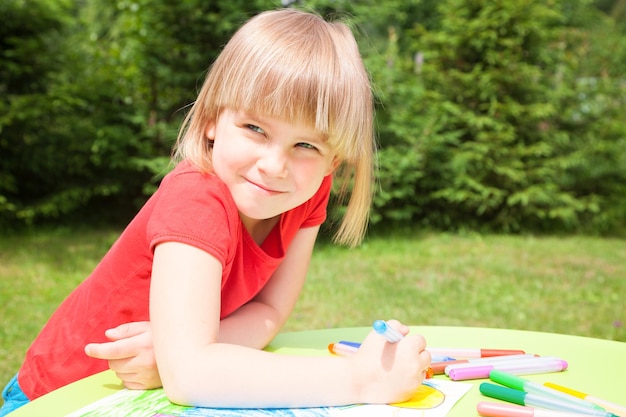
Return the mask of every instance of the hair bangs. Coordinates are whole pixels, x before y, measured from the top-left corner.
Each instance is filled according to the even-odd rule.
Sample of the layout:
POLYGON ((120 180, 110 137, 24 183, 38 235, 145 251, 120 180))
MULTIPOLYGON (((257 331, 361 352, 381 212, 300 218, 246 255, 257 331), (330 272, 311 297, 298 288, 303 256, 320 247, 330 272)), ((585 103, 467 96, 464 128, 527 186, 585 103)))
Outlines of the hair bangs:
POLYGON ((362 135, 360 123, 371 123, 371 93, 369 79, 364 68, 354 66, 354 62, 360 62, 359 51, 346 25, 327 23, 317 16, 295 13, 283 22, 275 16, 259 15, 252 19, 251 24, 236 34, 222 53, 214 68, 215 81, 211 84, 219 90, 210 94, 219 108, 228 107, 303 124, 314 129, 328 138, 329 143, 342 159, 354 160, 354 149, 362 135), (263 21, 272 18, 272 24, 263 21), (301 20, 295 23, 293 18, 301 20), (222 65, 221 60, 229 65, 222 65))
POLYGON ((277 118, 301 124, 314 129, 325 136, 331 136, 332 124, 329 120, 328 102, 332 100, 324 90, 324 86, 320 83, 321 73, 312 71, 308 72, 303 71, 307 67, 304 61, 299 67, 285 65, 278 68, 278 65, 269 63, 263 68, 256 67, 250 71, 246 71, 243 66, 241 70, 244 74, 237 81, 238 87, 223 91, 228 96, 220 103, 221 107, 230 107, 273 118, 277 118))

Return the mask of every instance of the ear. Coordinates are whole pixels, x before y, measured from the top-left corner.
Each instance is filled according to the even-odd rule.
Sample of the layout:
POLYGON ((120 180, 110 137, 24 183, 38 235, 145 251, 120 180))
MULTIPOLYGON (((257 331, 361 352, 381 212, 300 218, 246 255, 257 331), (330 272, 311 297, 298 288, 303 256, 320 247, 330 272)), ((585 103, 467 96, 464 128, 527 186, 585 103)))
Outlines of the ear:
POLYGON ((335 156, 329 165, 325 174, 325 176, 329 175, 334 172, 337 167, 341 164, 341 160, 337 157, 335 156))
POLYGON ((210 120, 207 124, 205 131, 206 138, 210 140, 214 140, 216 135, 216 124, 215 120, 210 120))

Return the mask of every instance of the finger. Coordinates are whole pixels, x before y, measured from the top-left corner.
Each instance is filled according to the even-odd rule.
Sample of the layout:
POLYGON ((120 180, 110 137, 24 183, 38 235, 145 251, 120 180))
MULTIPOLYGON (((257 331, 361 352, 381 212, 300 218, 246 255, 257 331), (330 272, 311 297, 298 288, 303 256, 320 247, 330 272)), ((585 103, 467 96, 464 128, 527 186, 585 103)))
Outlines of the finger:
POLYGON ((122 382, 125 387, 129 389, 143 390, 150 389, 158 388, 163 385, 158 377, 152 378, 145 376, 142 377, 140 374, 133 373, 119 372, 115 372, 117 376, 122 382))
POLYGON ((427 344, 426 340, 423 335, 417 334, 408 337, 415 340, 416 346, 418 353, 422 354, 426 353, 430 359, 430 354, 431 353, 426 350, 427 346, 427 344))
POLYGON ((113 341, 131 337, 135 336, 150 330, 150 323, 146 321, 142 322, 132 322, 123 324, 111 329, 106 330, 105 334, 109 339, 113 341))
POLYGON ((139 382, 136 374, 132 373, 122 372, 118 372, 112 369, 115 373, 117 377, 121 380, 124 386, 129 389, 143 389, 143 383, 139 382))
POLYGON ((153 355, 143 353, 138 355, 134 355, 130 357, 126 357, 119 359, 112 359, 108 360, 109 368, 117 372, 144 372, 147 370, 156 370, 156 363, 153 355))
POLYGON ((108 360, 115 360, 129 358, 137 355, 140 351, 136 349, 136 345, 126 339, 121 339, 113 342, 97 343, 91 343, 85 346, 85 353, 92 358, 108 360))
POLYGON ((387 324, 394 328, 394 329, 398 331, 404 336, 406 336, 409 332, 409 327, 394 319, 392 319, 387 321, 387 324))
POLYGON ((123 381, 124 385, 127 389, 134 390, 145 390, 155 388, 157 387, 151 387, 144 384, 140 382, 128 381, 123 381))
MULTIPOLYGON (((119 359, 115 360, 108 360, 109 369, 115 372, 118 376, 122 375, 126 375, 130 376, 134 375, 137 369, 135 366, 133 370, 132 364, 129 366, 131 359, 119 359)), ((129 378, 123 378, 125 380, 129 378)))

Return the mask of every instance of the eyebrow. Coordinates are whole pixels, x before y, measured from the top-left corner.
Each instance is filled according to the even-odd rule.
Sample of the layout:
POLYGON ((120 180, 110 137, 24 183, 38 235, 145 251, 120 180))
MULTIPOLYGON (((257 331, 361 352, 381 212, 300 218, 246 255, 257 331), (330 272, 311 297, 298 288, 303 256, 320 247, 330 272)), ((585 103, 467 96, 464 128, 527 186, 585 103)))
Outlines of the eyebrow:
MULTIPOLYGON (((305 129, 314 132, 314 136, 306 135, 298 135, 296 138, 299 140, 306 142, 311 142, 326 145, 324 146, 329 146, 329 140, 328 135, 322 133, 318 131, 311 127, 304 127, 304 125, 300 125, 299 130, 304 128, 305 129)), ((242 118, 249 119, 253 122, 257 122, 260 124, 272 125, 272 120, 279 120, 284 121, 284 119, 280 119, 275 117, 265 116, 255 113, 249 111, 241 110, 236 111, 237 116, 242 118)))

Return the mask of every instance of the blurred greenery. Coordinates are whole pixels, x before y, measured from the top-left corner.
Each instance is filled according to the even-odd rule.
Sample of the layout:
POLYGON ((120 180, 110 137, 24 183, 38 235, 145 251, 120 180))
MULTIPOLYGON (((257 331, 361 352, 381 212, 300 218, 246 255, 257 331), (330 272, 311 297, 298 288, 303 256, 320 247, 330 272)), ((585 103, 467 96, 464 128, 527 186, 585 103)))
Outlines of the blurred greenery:
MULTIPOLYGON (((289 6, 315 10, 326 16, 343 16, 354 29, 375 85, 380 152, 379 189, 374 203, 372 225, 407 224, 450 231, 470 229, 493 232, 580 232, 594 235, 624 233, 626 221, 626 81, 626 0, 321 0, 299 0, 289 6)), ((170 149, 185 111, 192 102, 207 69, 233 31, 252 14, 282 6, 278 0, 96 0, 88 2, 65 0, 6 0, 0 3, 3 24, 0 29, 0 231, 47 223, 124 225, 155 189, 168 168, 170 149)))

